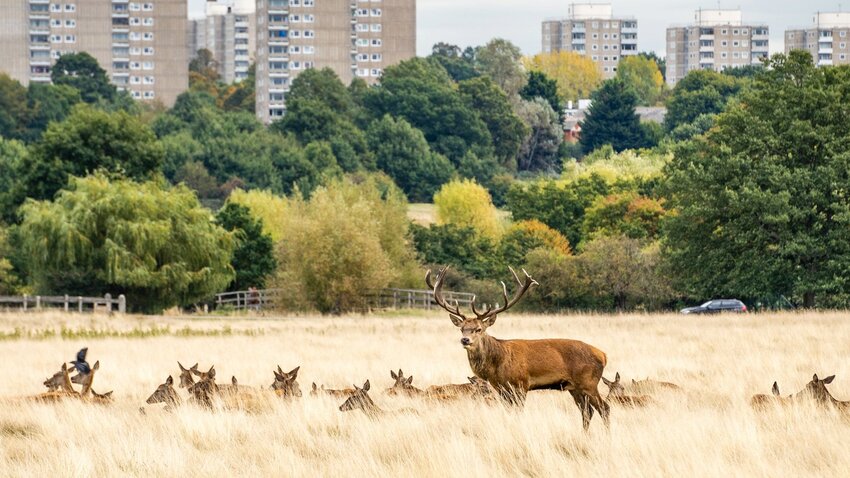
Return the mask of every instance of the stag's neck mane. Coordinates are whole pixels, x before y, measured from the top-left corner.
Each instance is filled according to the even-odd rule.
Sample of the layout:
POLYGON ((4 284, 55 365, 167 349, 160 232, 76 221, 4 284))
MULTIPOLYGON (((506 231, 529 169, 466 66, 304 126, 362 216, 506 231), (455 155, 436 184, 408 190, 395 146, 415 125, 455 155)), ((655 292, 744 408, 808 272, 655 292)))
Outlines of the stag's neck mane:
POLYGON ((502 341, 491 336, 485 334, 480 341, 479 346, 474 349, 467 349, 468 358, 471 368, 476 375, 487 380, 493 376, 500 366, 506 356, 506 349, 502 341))

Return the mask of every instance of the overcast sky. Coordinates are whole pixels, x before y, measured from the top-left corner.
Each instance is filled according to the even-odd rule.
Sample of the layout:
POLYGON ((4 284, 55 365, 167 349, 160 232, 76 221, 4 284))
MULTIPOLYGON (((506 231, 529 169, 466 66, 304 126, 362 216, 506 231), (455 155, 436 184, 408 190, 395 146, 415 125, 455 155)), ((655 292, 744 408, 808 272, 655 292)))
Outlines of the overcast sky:
MULTIPOLYGON (((484 44, 493 37, 505 38, 516 44, 527 54, 535 54, 541 51, 541 20, 551 17, 565 17, 571 1, 557 0, 417 0, 417 50, 420 55, 427 55, 435 42, 443 41, 463 46, 484 44)), ((612 2, 592 2, 597 3, 613 3, 615 16, 629 16, 637 18, 639 27, 638 50, 665 53, 664 30, 672 24, 685 24, 693 21, 695 9, 701 8, 717 8, 717 1, 669 0, 612 0, 612 2)), ((762 22, 770 25, 771 52, 784 51, 783 37, 786 27, 809 26, 816 11, 838 11, 839 1, 811 0, 766 0, 734 1, 720 0, 720 8, 742 8, 745 22, 762 22)), ((203 14, 204 0, 189 0, 191 15, 203 14)), ((844 0, 844 10, 850 10, 850 0, 844 0)))

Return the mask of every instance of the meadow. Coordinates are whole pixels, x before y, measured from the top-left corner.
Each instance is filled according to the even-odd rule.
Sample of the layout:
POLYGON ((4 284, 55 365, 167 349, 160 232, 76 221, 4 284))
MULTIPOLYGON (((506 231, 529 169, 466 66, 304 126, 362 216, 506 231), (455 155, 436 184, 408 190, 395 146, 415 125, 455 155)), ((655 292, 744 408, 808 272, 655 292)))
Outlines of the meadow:
POLYGON ((581 315, 541 316, 514 314, 503 315, 488 332, 498 338, 564 337, 586 341, 608 353, 607 378, 619 371, 625 382, 646 377, 676 382, 684 391, 654 394, 654 405, 634 410, 612 405, 610 430, 595 416, 587 434, 582 431, 580 415, 568 393, 531 392, 524 410, 485 405, 471 400, 447 404, 388 397, 382 391, 391 385, 390 370, 402 368, 421 389, 431 384, 462 383, 471 374, 458 332, 444 313, 397 313, 368 316, 206 317, 114 317, 53 313, 0 315, 0 476, 456 476, 460 477, 577 475, 582 476, 846 476, 850 471, 850 419, 834 411, 805 406, 754 413, 747 402, 754 393, 768 393, 775 379, 784 395, 799 391, 813 376, 837 375, 829 390, 837 399, 850 400, 850 321, 845 313, 793 313, 708 317, 668 315, 581 315), (302 398, 291 402, 274 400, 259 409, 208 411, 187 405, 169 413, 144 401, 168 376, 179 377, 178 360, 187 367, 199 361, 201 370, 215 364, 219 383, 227 383, 234 374, 241 384, 269 387, 277 364, 287 371, 299 365, 302 398), (105 406, 70 401, 58 405, 34 404, 20 399, 43 391, 42 382, 84 346, 89 346, 89 363, 102 362, 93 387, 100 394, 114 389, 115 403, 105 406), (311 381, 338 389, 371 379, 373 401, 386 410, 415 407, 420 414, 393 414, 372 420, 359 412, 339 412, 340 400, 309 395, 311 381))

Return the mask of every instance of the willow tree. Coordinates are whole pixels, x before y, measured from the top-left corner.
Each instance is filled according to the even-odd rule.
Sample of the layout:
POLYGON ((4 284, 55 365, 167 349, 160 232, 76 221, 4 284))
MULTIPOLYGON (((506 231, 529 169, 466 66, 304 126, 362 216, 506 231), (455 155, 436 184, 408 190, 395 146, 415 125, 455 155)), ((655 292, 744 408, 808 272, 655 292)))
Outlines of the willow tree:
POLYGON ((40 293, 82 295, 125 294, 132 310, 154 313, 169 307, 195 303, 223 290, 235 277, 230 263, 234 245, 232 235, 214 223, 210 211, 202 207, 193 192, 184 186, 170 188, 159 182, 138 183, 127 180, 111 180, 101 174, 84 178, 72 178, 69 188, 60 192, 54 202, 30 201, 21 208, 22 222, 19 230, 32 284, 40 293))

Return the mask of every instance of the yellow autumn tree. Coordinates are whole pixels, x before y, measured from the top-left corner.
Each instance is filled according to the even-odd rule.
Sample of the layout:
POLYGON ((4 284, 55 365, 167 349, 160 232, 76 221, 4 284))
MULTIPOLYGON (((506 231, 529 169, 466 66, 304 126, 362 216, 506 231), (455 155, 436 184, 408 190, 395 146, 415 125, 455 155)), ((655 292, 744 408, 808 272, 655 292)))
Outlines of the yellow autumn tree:
POLYGON ((445 184, 434 197, 434 201, 436 208, 437 223, 441 225, 448 224, 473 228, 481 236, 496 240, 500 238, 503 231, 503 226, 497 208, 493 205, 491 197, 488 191, 473 180, 466 179, 461 181, 455 180, 445 184))
POLYGON ((637 95, 641 105, 651 105, 655 104, 661 94, 664 83, 663 77, 658 66, 654 60, 643 56, 624 56, 619 62, 618 67, 617 76, 625 81, 628 86, 629 84, 637 95))
POLYGON ((602 81, 602 76, 597 64, 588 57, 573 52, 562 51, 558 52, 541 53, 531 57, 525 57, 523 61, 526 68, 531 71, 539 71, 556 80, 558 87, 558 92, 562 101, 573 101, 583 98, 589 98, 591 92, 595 90, 602 81))
POLYGON ((253 216, 262 220, 263 226, 263 232, 270 235, 275 243, 281 240, 284 236, 285 228, 283 217, 287 206, 287 199, 282 196, 278 196, 268 191, 256 190, 245 191, 240 189, 235 189, 229 197, 228 201, 247 207, 253 216))

